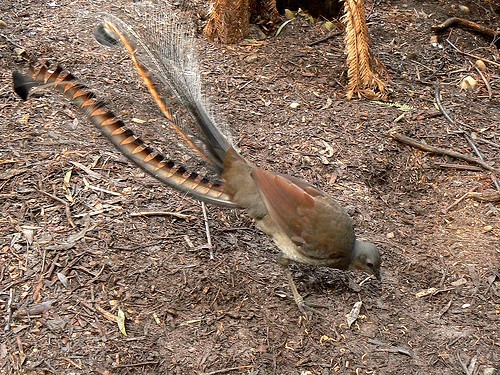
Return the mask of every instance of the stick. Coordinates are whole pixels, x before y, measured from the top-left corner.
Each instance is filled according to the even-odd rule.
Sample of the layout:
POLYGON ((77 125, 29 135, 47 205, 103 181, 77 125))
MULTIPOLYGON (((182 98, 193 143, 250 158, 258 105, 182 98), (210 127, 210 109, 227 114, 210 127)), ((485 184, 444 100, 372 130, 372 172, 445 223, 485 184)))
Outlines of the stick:
POLYGON ((131 217, 152 216, 171 216, 176 218, 188 220, 192 220, 196 218, 195 217, 190 215, 187 215, 179 213, 167 211, 140 211, 142 212, 132 213, 130 215, 131 217))
POLYGON ((329 40, 329 39, 342 34, 344 31, 345 30, 341 30, 336 32, 330 33, 324 37, 315 41, 309 43, 308 46, 314 46, 323 42, 329 40))
POLYGON ((154 365, 157 365, 161 362, 159 361, 143 361, 145 362, 141 362, 133 363, 129 364, 117 365, 113 367, 114 369, 123 368, 138 367, 154 365))
POLYGON ((254 366, 252 365, 242 365, 244 366, 233 367, 221 369, 205 373, 202 374, 204 375, 212 375, 235 371, 251 368, 254 366))
POLYGON ((448 122, 453 125, 455 125, 455 123, 453 119, 449 116, 447 111, 445 110, 441 100, 440 89, 437 85, 435 88, 435 97, 436 103, 440 111, 448 122))
POLYGON ((480 35, 486 39, 490 40, 497 45, 500 41, 500 32, 494 30, 465 19, 456 17, 453 17, 448 19, 439 25, 431 27, 431 30, 435 33, 441 33, 445 31, 451 27, 457 27, 474 33, 480 35))
POLYGON ((483 62, 488 63, 497 67, 500 67, 500 64, 498 63, 473 54, 462 51, 455 46, 449 39, 446 39, 447 43, 460 54, 471 57, 477 60, 482 60, 483 62))
POLYGON ((214 260, 213 248, 211 239, 210 230, 206 208, 205 204, 202 200, 201 205, 202 203, 202 209, 205 225, 206 234, 207 240, 207 244, 209 249, 210 255, 210 260, 214 260))
POLYGON ((473 192, 468 194, 468 197, 481 201, 488 202, 500 202, 500 192, 496 191, 486 191, 481 193, 477 193, 473 192))
POLYGON ((71 214, 70 207, 69 203, 58 197, 47 192, 41 190, 37 190, 41 193, 44 194, 62 204, 65 206, 65 214, 68 221, 71 227, 75 228, 76 226, 73 220, 72 219, 71 214))
POLYGON ((482 168, 480 167, 469 165, 458 164, 452 163, 436 163, 435 166, 442 168, 451 168, 459 170, 478 171, 482 171, 482 168))
POLYGON ((493 172, 498 171, 488 164, 481 160, 477 158, 453 151, 428 145, 417 141, 411 138, 393 131, 390 136, 402 143, 404 143, 416 148, 429 152, 443 155, 447 155, 451 157, 459 159, 472 163, 478 164, 483 168, 489 171, 493 172))
POLYGON ((468 369, 466 365, 463 361, 458 351, 456 354, 456 355, 461 366, 463 370, 465 375, 472 375, 468 369))
POLYGON ((478 186, 476 186, 474 187, 462 196, 454 201, 453 203, 444 209, 442 211, 443 214, 445 214, 452 208, 458 204, 466 198, 472 193, 476 190, 477 190, 478 186))
POLYGON ((6 323, 4 327, 4 331, 6 332, 10 330, 12 322, 13 311, 12 310, 13 293, 13 289, 11 288, 9 293, 9 297, 7 302, 6 311, 6 323))
POLYGON ((477 71, 484 83, 487 89, 488 94, 488 98, 491 99, 493 94, 492 91, 491 87, 489 83, 484 75, 481 71, 477 66, 474 66, 475 70, 477 71))
MULTIPOLYGON (((457 126, 459 130, 463 133, 468 143, 480 160, 484 163, 484 159, 481 153, 470 136, 461 128, 460 124, 458 124, 449 116, 444 108, 440 98, 440 88, 436 85, 435 92, 435 99, 439 109, 446 119, 452 124, 457 126)), ((496 189, 500 191, 500 185, 494 174, 491 174, 490 177, 496 189)))

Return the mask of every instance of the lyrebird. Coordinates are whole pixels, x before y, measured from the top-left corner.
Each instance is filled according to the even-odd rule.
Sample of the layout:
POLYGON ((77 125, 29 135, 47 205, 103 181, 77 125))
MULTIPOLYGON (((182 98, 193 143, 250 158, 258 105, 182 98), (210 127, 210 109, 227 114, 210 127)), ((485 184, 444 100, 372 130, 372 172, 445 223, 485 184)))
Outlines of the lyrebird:
POLYGON ((206 99, 202 94, 198 63, 194 39, 180 20, 171 12, 164 12, 159 23, 152 22, 141 34, 127 23, 114 16, 106 16, 95 34, 98 41, 108 46, 121 44, 126 47, 136 68, 168 122, 221 179, 216 181, 189 170, 181 164, 163 156, 149 147, 108 110, 86 87, 76 81, 75 77, 58 68, 51 70, 46 66, 39 68, 31 66, 28 74, 14 73, 14 85, 16 93, 26 100, 32 87, 39 85, 51 86, 58 90, 85 112, 94 125, 128 158, 149 174, 175 189, 185 192, 198 199, 215 205, 243 209, 265 233, 272 237, 281 252, 279 261, 291 286, 294 298, 302 312, 306 306, 295 285, 288 267, 289 261, 341 269, 359 269, 380 278, 380 253, 373 244, 356 240, 352 220, 340 205, 326 194, 305 181, 286 175, 267 171, 257 167, 241 156, 231 141, 227 131, 223 131, 215 119, 206 99), (171 112, 165 96, 175 96, 188 114, 196 131, 191 131, 171 112))

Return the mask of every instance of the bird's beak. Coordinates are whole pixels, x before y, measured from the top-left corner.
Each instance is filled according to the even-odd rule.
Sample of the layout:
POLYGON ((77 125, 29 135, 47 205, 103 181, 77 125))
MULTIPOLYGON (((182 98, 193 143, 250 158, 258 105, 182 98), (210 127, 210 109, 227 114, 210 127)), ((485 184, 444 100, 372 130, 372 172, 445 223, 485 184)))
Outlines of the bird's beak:
POLYGON ((376 279, 377 277, 377 280, 381 281, 381 278, 380 271, 376 273, 375 274, 376 279))

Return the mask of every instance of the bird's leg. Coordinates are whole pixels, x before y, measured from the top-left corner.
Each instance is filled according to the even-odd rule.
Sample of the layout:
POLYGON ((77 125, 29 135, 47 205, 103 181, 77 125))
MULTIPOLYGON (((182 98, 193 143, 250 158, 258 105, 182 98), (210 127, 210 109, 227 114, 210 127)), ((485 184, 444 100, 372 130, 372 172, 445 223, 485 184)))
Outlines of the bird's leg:
POLYGON ((304 305, 304 301, 302 297, 299 293, 290 270, 289 267, 289 259, 285 258, 284 256, 280 255, 278 259, 278 262, 282 268, 285 275, 291 288, 294 299, 301 312, 304 305))
POLYGON ((279 259, 278 257, 278 262, 282 268, 285 275, 291 288, 294 300, 297 306, 300 311, 306 318, 310 320, 311 314, 313 312, 320 313, 315 309, 310 306, 304 301, 302 296, 299 293, 296 285, 293 279, 293 277, 289 267, 290 260, 282 255, 280 254, 279 259))

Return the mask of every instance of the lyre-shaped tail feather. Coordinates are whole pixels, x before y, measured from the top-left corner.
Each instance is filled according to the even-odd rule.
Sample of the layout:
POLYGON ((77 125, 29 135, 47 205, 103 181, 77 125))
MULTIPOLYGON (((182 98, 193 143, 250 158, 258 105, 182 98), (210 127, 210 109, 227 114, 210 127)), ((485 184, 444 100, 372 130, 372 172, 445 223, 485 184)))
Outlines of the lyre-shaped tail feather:
POLYGON ((99 100, 83 85, 76 82, 75 77, 58 67, 53 71, 44 66, 38 69, 31 66, 29 76, 14 71, 13 75, 15 92, 23 99, 27 99, 30 89, 37 85, 44 85, 51 86, 61 92, 72 102, 85 112, 92 122, 101 132, 105 136, 130 160, 146 172, 163 183, 175 189, 186 193, 200 200, 220 206, 236 207, 224 190, 222 184, 218 183, 189 170, 181 164, 166 158, 148 146, 129 129, 111 111, 107 110, 99 100))
POLYGON ((172 10, 167 17, 162 17, 160 23, 153 19, 142 31, 142 36, 131 26, 123 20, 111 15, 106 15, 101 26, 96 29, 95 36, 100 43, 107 46, 114 46, 120 43, 127 49, 136 69, 148 88, 155 101, 175 130, 180 133, 190 146, 209 160, 220 174, 223 170, 223 163, 228 149, 232 146, 227 134, 223 133, 217 125, 206 101, 201 94, 201 88, 197 57, 194 41, 172 10), (194 135, 204 144, 201 148, 192 142, 184 127, 178 125, 153 81, 153 77, 173 94, 189 112, 199 133, 194 135))
POLYGON ((102 45, 109 47, 114 47, 121 42, 127 50, 135 67, 155 102, 167 120, 168 123, 187 144, 192 149, 201 157, 212 164, 214 163, 207 155, 206 151, 201 149, 193 140, 195 137, 189 134, 187 130, 178 125, 171 111, 151 78, 147 68, 140 63, 136 56, 136 50, 123 33, 114 25, 107 21, 103 21, 103 24, 99 25, 94 31, 94 35, 97 41, 102 45))

